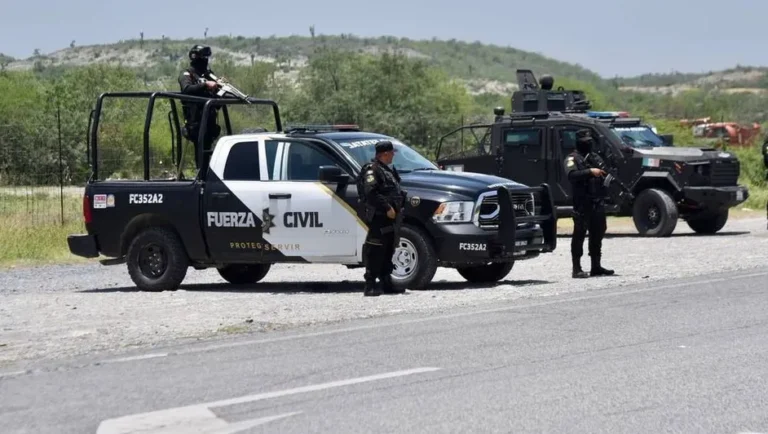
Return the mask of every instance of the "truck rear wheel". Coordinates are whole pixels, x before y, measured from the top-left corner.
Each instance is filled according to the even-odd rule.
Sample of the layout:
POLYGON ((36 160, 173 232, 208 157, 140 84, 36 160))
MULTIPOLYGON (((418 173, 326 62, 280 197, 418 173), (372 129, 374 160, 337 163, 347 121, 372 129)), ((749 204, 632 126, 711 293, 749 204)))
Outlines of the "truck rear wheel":
POLYGON ((688 218, 687 223, 689 227, 697 233, 706 234, 714 234, 723 228, 727 222, 729 215, 729 209, 724 209, 726 210, 715 212, 704 212, 688 218))
POLYGON ((271 264, 232 264, 225 266, 217 269, 217 270, 221 277, 231 284, 241 285, 244 284, 253 284, 258 282, 266 276, 271 267, 271 264))
POLYGON ((457 267, 457 272, 469 282, 474 283, 487 283, 498 282, 509 274, 513 268, 514 262, 506 262, 504 263, 492 263, 481 265, 465 267, 457 267))
POLYGON ((637 230, 642 236, 657 237, 666 237, 670 236, 676 227, 679 216, 676 204, 670 195, 666 192, 662 190, 653 188, 642 191, 637 197, 633 206, 633 220, 637 230))
POLYGON ((437 256, 430 239, 419 228, 407 225, 401 228, 399 244, 395 246, 395 251, 392 259, 393 263, 393 271, 391 275, 393 284, 396 288, 416 290, 424 289, 432 280, 437 269, 437 256))
POLYGON ((127 252, 127 265, 130 277, 140 290, 155 292, 178 289, 185 277, 189 266, 189 260, 183 245, 178 237, 173 231, 163 228, 153 227, 141 231, 132 241, 127 252))

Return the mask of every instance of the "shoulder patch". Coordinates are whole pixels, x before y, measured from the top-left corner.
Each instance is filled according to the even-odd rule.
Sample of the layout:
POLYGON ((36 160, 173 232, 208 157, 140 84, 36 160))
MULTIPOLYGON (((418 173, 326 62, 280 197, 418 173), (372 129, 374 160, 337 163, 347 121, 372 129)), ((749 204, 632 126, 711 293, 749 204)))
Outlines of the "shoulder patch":
POLYGON ((366 175, 365 179, 367 183, 371 183, 375 182, 375 178, 373 173, 372 171, 368 171, 366 175))
POLYGON ((570 158, 569 156, 566 162, 566 165, 567 167, 571 167, 575 165, 574 157, 570 156, 570 158))
POLYGON ((183 75, 190 76, 190 73, 187 71, 186 70, 183 74, 183 75))

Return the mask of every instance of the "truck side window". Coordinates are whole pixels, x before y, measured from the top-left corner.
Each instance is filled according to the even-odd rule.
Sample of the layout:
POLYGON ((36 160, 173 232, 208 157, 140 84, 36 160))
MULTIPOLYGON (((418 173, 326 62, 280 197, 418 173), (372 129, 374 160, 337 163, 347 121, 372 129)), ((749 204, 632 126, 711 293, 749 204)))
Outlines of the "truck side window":
POLYGON ((575 149, 576 145, 575 136, 577 129, 563 129, 559 131, 560 137, 560 141, 563 155, 567 155, 571 153, 575 149))
POLYGON ((291 142, 285 154, 283 174, 285 174, 286 180, 297 181, 315 181, 319 180, 318 174, 320 166, 327 165, 338 165, 331 157, 319 150, 305 143, 299 142, 291 142))
POLYGON ((540 129, 512 129, 505 131, 504 145, 513 147, 522 146, 540 146, 540 129))
POLYGON ((255 142, 241 142, 234 145, 231 149, 227 158, 227 162, 224 171, 224 180, 255 181, 260 181, 259 143, 255 142))

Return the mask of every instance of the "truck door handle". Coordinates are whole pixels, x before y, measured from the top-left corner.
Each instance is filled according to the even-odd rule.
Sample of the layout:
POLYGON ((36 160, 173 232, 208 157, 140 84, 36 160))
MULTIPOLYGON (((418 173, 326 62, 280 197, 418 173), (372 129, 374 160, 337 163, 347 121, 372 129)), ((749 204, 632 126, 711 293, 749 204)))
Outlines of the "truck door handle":
POLYGON ((222 198, 230 196, 230 193, 228 192, 211 192, 212 196, 218 198, 222 198))
POLYGON ((291 194, 289 193, 270 193, 269 196, 270 199, 289 199, 291 198, 291 194))

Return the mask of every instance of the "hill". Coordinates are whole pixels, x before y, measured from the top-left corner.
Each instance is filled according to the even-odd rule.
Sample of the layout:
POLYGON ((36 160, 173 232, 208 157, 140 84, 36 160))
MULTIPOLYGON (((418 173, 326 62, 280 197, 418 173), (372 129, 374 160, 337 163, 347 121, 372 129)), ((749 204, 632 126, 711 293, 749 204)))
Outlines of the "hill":
POLYGON ((768 67, 738 66, 737 67, 721 71, 710 71, 706 73, 693 73, 645 74, 637 77, 621 78, 616 79, 620 90, 668 94, 676 95, 681 92, 694 89, 713 90, 718 90, 728 93, 742 93, 768 94, 768 67))
POLYGON ((72 46, 47 54, 38 53, 26 59, 5 58, 0 64, 5 70, 32 70, 53 72, 71 66, 105 63, 145 69, 148 81, 176 74, 180 63, 185 63, 188 48, 197 43, 211 45, 217 59, 230 59, 239 65, 248 65, 254 62, 267 62, 279 65, 283 74, 293 74, 305 66, 308 58, 316 47, 325 45, 353 52, 377 54, 395 50, 412 57, 427 60, 429 64, 440 67, 453 77, 463 79, 472 93, 490 92, 507 94, 516 87, 515 69, 528 68, 539 74, 551 74, 557 77, 567 77, 602 87, 611 84, 597 74, 581 66, 555 60, 542 55, 514 48, 453 40, 414 40, 389 36, 366 38, 343 34, 336 36, 329 35, 252 38, 223 36, 200 39, 171 40, 167 38, 122 40, 116 43, 85 46, 72 46))

